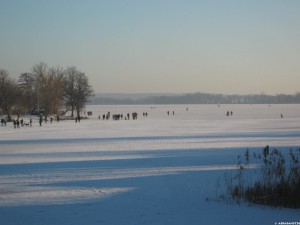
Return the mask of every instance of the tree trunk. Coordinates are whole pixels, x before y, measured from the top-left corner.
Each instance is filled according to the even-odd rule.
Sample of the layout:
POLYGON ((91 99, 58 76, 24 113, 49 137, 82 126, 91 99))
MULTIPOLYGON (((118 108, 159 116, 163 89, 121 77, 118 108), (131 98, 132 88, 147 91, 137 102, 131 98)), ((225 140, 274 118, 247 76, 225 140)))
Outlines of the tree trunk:
POLYGON ((8 121, 6 122, 11 122, 12 121, 11 116, 9 111, 10 110, 6 108, 5 110, 7 115, 7 119, 8 121))
POLYGON ((74 115, 74 106, 72 104, 71 109, 71 116, 73 119, 74 115))

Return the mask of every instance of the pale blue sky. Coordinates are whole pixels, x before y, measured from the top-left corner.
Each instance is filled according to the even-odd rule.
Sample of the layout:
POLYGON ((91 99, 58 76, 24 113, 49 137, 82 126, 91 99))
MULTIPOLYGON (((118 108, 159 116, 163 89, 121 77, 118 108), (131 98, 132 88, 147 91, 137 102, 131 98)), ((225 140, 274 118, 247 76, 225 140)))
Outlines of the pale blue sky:
POLYGON ((126 0, 0 0, 0 67, 9 71, 11 77, 17 78, 21 73, 30 71, 32 66, 42 61, 51 66, 75 66, 87 75, 96 92, 124 92, 131 93, 144 92, 175 93, 200 92, 238 94, 262 93, 273 94, 282 93, 293 94, 300 91, 300 0, 126 0))

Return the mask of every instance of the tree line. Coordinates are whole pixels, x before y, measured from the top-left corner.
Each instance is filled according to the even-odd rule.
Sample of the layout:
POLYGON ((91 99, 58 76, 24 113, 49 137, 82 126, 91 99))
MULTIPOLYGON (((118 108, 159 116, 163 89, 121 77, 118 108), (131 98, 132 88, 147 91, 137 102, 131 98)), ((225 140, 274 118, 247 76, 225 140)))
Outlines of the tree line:
POLYGON ((300 104, 300 92, 293 95, 285 94, 269 95, 263 94, 241 95, 228 95, 222 94, 200 93, 190 93, 188 94, 177 95, 159 96, 153 96, 138 98, 140 99, 122 98, 96 97, 91 100, 91 104, 104 104, 102 105, 111 104, 124 104, 122 105, 131 104, 193 104, 300 104))
POLYGON ((42 112, 46 119, 51 114, 59 115, 70 111, 73 118, 75 116, 80 117, 80 112, 93 94, 93 88, 89 83, 88 78, 83 72, 79 71, 76 67, 72 66, 65 69, 60 67, 49 67, 44 63, 42 62, 33 66, 30 72, 22 73, 17 80, 12 79, 9 75, 8 71, 0 68, 0 105, 1 113, 7 115, 8 121, 11 121, 11 115, 15 113, 18 117, 22 114, 29 113, 35 113, 39 114, 42 112))

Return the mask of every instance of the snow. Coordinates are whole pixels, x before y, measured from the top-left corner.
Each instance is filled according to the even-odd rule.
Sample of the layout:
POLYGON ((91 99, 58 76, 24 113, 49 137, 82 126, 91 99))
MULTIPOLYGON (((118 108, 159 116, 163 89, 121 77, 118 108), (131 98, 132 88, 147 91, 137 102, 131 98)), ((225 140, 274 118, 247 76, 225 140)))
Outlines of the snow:
POLYGON ((235 170, 238 155, 244 153, 247 148, 252 152, 261 153, 266 144, 284 151, 300 147, 300 105, 220 105, 157 105, 153 106, 143 105, 140 106, 88 106, 86 111, 92 111, 94 115, 78 123, 74 121, 64 121, 49 123, 44 123, 42 127, 34 120, 33 126, 14 129, 10 123, 5 127, 0 127, 0 220, 2 225, 15 224, 69 225, 74 224, 110 224, 114 225, 143 224, 179 225, 188 224, 273 224, 283 222, 300 222, 300 210, 265 207, 245 204, 226 203, 216 197, 216 184, 226 171, 235 170), (98 115, 110 111, 112 114, 138 112, 138 120, 103 121, 98 119, 98 115), (226 111, 234 111, 232 116, 226 117, 226 111), (149 117, 143 117, 142 112, 147 112, 149 117), (279 118, 282 112, 284 119, 279 118))

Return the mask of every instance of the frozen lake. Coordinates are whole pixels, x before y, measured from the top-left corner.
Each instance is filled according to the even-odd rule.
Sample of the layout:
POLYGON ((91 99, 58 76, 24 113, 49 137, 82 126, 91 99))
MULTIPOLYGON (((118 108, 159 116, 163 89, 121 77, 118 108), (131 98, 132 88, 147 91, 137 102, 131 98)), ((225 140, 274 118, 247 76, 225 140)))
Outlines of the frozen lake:
POLYGON ((72 121, 49 122, 40 127, 35 119, 32 127, 13 128, 12 124, 0 128, 0 208, 1 224, 141 224, 273 224, 281 222, 300 222, 299 210, 272 208, 230 204, 217 201, 206 201, 213 198, 216 181, 226 171, 234 169, 237 157, 248 148, 252 151, 259 152, 267 145, 286 151, 300 146, 300 105, 169 105, 99 106, 89 105, 85 111, 92 111, 93 115, 79 123, 72 121), (116 114, 138 113, 138 120, 99 120, 98 116, 108 113, 116 114), (228 111, 233 112, 232 116, 225 116, 228 111), (147 112, 148 117, 142 116, 147 112))

